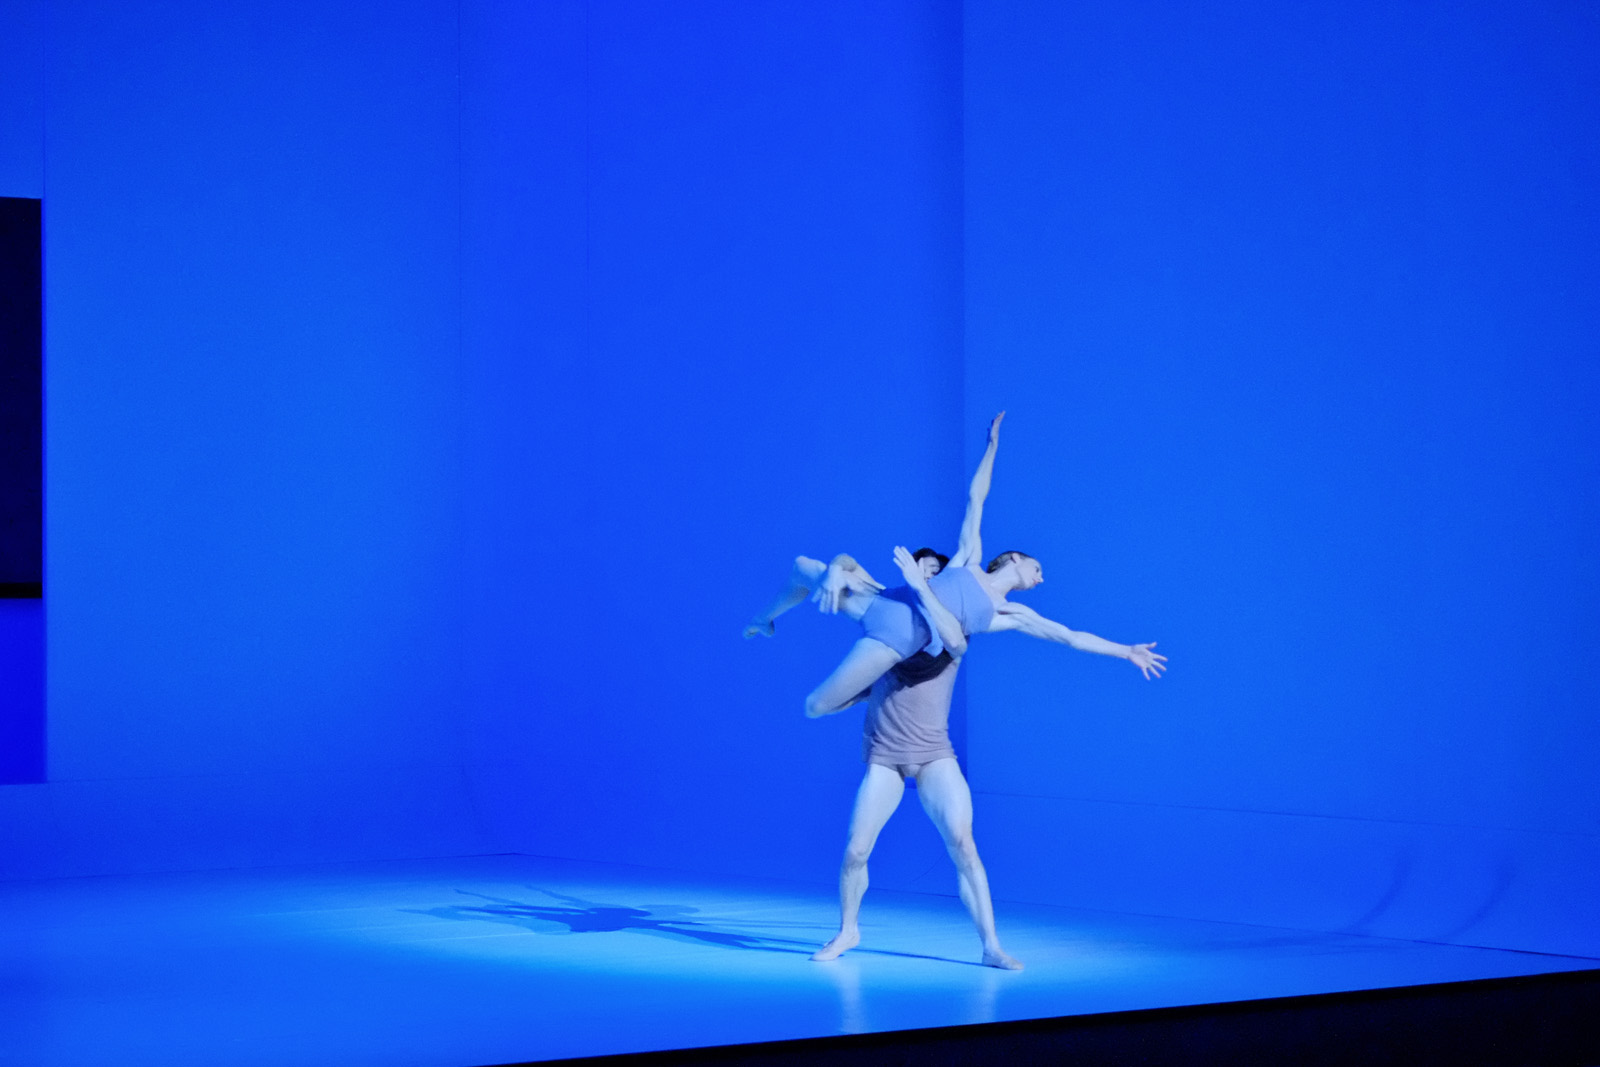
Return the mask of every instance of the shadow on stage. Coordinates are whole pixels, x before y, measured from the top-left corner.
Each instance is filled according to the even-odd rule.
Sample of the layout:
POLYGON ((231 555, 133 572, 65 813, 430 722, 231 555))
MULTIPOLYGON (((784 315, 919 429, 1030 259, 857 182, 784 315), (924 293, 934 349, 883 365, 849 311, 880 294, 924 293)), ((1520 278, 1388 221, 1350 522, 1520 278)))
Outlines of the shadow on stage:
MULTIPOLYGON (((484 903, 401 910, 436 918, 463 921, 484 921, 512 925, 543 936, 624 932, 731 949, 811 956, 834 931, 814 924, 767 921, 753 922, 699 916, 700 909, 685 905, 655 904, 636 906, 599 903, 537 887, 527 887, 551 903, 515 900, 462 890, 457 893, 484 903), (786 937, 767 932, 777 929, 816 932, 810 937, 786 937)), ((934 961, 981 968, 980 963, 946 957, 857 947, 851 953, 934 961)))

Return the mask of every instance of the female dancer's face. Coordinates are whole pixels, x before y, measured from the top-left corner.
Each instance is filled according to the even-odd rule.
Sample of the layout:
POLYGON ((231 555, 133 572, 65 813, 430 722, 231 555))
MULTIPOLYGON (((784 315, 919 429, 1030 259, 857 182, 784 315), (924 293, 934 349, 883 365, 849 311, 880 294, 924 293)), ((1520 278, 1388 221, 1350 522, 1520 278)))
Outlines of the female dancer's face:
POLYGON ((1042 566, 1036 559, 1028 558, 1023 558, 1016 561, 1017 573, 1020 583, 1019 588, 1024 590, 1033 588, 1042 583, 1042 566))
POLYGON ((922 574, 925 579, 930 578, 938 574, 942 568, 938 559, 933 556, 925 556, 919 560, 922 574))

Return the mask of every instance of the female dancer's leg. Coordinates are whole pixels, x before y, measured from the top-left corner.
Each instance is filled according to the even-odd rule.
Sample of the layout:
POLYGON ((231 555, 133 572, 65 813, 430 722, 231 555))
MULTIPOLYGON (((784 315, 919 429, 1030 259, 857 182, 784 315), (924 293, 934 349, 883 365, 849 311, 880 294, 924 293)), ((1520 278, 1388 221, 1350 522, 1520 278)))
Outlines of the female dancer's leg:
POLYGON ((756 615, 746 627, 743 634, 746 639, 756 636, 772 636, 774 632, 773 619, 803 602, 809 596, 827 570, 827 565, 822 561, 798 555, 795 560, 788 582, 782 593, 764 610, 756 615))
POLYGON ((863 698, 874 683, 903 658, 899 652, 874 638, 865 637, 858 639, 839 667, 806 698, 804 706, 807 717, 815 718, 842 710, 863 698))

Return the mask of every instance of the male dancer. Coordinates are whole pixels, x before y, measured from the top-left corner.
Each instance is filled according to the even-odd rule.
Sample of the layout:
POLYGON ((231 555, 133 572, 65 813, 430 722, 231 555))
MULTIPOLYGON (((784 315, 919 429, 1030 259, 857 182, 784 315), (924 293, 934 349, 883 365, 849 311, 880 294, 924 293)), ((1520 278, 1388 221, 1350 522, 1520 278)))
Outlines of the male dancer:
POLYGON ((1153 652, 1154 644, 1123 645, 1063 626, 1005 598, 1007 593, 1042 584, 1042 567, 1031 555, 1005 551, 981 569, 981 516, 991 481, 1003 412, 990 423, 988 446, 972 481, 958 549, 948 574, 930 564, 931 550, 894 552, 907 587, 887 591, 849 556, 839 555, 829 564, 799 556, 787 589, 745 628, 745 637, 774 635, 773 619, 811 595, 824 613, 841 612, 862 622, 866 634, 839 669, 806 699, 807 716, 833 714, 871 694, 866 743, 867 772, 858 790, 840 879, 841 931, 811 958, 830 961, 859 943, 858 911, 868 882, 866 862, 881 830, 901 800, 907 777, 916 780, 921 802, 938 829, 958 870, 960 896, 979 931, 985 965, 1017 971, 1023 966, 1000 947, 985 873, 971 836, 971 794, 948 740, 947 721, 958 662, 972 633, 1012 630, 1132 662, 1147 679, 1160 677, 1166 657, 1153 652))
POLYGON ((1005 952, 998 939, 986 874, 973 840, 971 793, 950 743, 947 724, 959 662, 946 652, 935 658, 922 651, 901 663, 874 685, 865 725, 864 754, 868 767, 857 792, 840 877, 841 922, 839 932, 811 959, 831 961, 860 942, 858 919, 862 899, 869 884, 867 862, 881 830, 901 802, 907 778, 915 781, 920 802, 942 837, 958 872, 959 896, 973 920, 982 943, 982 963, 1007 970, 1022 970, 1022 963, 1005 952))

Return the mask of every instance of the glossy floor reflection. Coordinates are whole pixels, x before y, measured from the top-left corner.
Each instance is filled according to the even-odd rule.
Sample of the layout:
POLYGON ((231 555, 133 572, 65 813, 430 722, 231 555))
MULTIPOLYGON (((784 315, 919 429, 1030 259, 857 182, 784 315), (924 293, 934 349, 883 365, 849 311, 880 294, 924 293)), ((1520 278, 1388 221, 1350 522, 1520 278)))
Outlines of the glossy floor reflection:
POLYGON ((1593 968, 1595 961, 1357 937, 1009 904, 999 906, 1005 943, 1029 968, 1014 975, 977 966, 977 942, 954 898, 874 891, 868 898, 863 947, 831 965, 805 959, 833 931, 834 903, 826 888, 696 877, 641 868, 500 856, 370 864, 0 884, 0 1063, 41 1067, 122 1064, 467 1065, 1072 1014, 1593 968))

